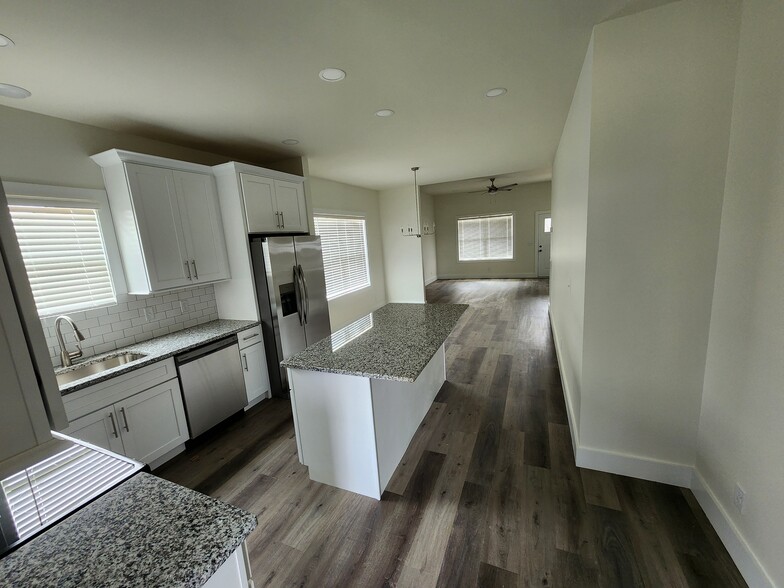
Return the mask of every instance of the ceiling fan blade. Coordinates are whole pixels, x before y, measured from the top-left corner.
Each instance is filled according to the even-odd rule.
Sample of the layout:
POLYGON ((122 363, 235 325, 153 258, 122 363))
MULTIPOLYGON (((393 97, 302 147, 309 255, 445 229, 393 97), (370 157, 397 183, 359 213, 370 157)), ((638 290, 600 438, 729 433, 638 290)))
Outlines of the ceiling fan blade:
POLYGON ((486 189, 484 189, 482 190, 470 192, 470 194, 477 194, 482 193, 486 193, 489 191, 486 189))
POLYGON ((498 189, 501 190, 507 190, 512 188, 513 187, 518 185, 517 183, 513 183, 511 184, 510 184, 502 186, 498 186, 498 189))

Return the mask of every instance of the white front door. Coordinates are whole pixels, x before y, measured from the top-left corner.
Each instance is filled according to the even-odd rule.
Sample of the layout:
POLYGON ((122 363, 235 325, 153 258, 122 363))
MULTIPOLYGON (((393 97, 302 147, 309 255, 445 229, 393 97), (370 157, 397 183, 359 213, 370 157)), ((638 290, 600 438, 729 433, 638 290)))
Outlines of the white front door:
POLYGON ((550 271, 550 257, 551 243, 552 221, 550 211, 536 212, 536 268, 538 277, 549 277, 550 271))

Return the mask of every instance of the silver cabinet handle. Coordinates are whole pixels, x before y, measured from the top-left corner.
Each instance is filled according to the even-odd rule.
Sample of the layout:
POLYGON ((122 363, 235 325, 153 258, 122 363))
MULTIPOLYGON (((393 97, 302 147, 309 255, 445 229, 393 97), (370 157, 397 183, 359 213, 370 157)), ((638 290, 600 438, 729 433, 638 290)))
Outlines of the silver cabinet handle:
POLYGON ((118 433, 113 413, 110 412, 108 415, 109 416, 112 427, 112 433, 115 438, 118 438, 118 433))
POLYGON ((243 337, 242 340, 245 341, 246 341, 252 338, 259 336, 259 333, 257 332, 243 337))
POLYGON ((191 263, 193 267, 194 276, 197 281, 199 278, 198 272, 195 260, 192 260, 191 263))
POLYGON ((276 219, 276 226, 277 228, 281 228, 280 223, 280 213, 276 211, 275 213, 276 219))
POLYGON ((184 265, 187 272, 187 278, 192 281, 192 277, 190 269, 189 262, 185 260, 184 265))
POLYGON ((248 367, 247 356, 244 352, 242 355, 244 369, 247 373, 248 370, 248 367))
POLYGON ((284 214, 281 210, 280 214, 281 222, 281 228, 285 228, 285 223, 284 214))
POLYGON ((125 408, 121 406, 120 411, 120 413, 122 416, 124 424, 123 426, 127 433, 128 431, 129 433, 129 428, 127 416, 125 412, 125 408))

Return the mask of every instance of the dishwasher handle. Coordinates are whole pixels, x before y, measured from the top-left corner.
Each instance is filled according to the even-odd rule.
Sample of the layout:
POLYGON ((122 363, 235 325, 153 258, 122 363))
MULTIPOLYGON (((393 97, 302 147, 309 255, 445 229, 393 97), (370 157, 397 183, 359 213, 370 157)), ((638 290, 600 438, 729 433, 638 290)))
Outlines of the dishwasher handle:
POLYGON ((230 336, 197 348, 182 354, 175 356, 175 361, 178 366, 198 359, 204 356, 238 343, 238 339, 236 335, 230 336))

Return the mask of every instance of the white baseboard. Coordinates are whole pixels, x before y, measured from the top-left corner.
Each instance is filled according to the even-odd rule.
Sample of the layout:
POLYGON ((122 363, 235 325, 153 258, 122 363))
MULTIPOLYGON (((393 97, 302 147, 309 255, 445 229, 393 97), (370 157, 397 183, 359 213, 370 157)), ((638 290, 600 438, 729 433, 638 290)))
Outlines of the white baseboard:
POLYGON ((577 466, 590 469, 688 488, 692 490, 701 507, 747 583, 753 588, 776 588, 775 584, 757 558, 744 538, 701 475, 692 465, 656 460, 640 456, 616 453, 604 450, 582 446, 579 441, 579 434, 574 413, 570 383, 564 376, 562 365, 562 353, 557 330, 550 311, 550 321, 567 409, 569 424, 577 466))
POLYGON ((469 274, 439 274, 436 278, 440 280, 455 279, 518 279, 535 278, 537 277, 535 273, 512 273, 510 274, 501 274, 493 276, 480 276, 469 274))
POLYGON ((687 488, 691 487, 693 472, 693 466, 686 464, 658 460, 636 455, 618 453, 601 449, 579 446, 575 456, 577 466, 620 475, 687 488))
POLYGON ((740 531, 733 522, 719 501, 698 470, 696 470, 693 476, 691 489, 705 514, 732 558, 746 582, 753 588, 775 588, 775 584, 753 552, 740 531))
POLYGON ((425 286, 426 286, 438 280, 439 279, 438 276, 433 276, 435 277, 426 278, 425 281, 425 286))
POLYGON ((577 418, 574 411, 573 396, 571 385, 565 375, 565 370, 563 369, 561 360, 562 354, 559 336, 554 323, 550 304, 548 307, 548 314, 552 333, 556 350, 556 354, 559 366, 559 373, 564 393, 566 408, 567 406, 567 416, 572 440, 573 452, 576 456, 580 446, 579 441, 579 430, 577 418))

